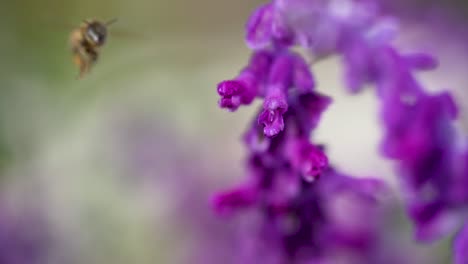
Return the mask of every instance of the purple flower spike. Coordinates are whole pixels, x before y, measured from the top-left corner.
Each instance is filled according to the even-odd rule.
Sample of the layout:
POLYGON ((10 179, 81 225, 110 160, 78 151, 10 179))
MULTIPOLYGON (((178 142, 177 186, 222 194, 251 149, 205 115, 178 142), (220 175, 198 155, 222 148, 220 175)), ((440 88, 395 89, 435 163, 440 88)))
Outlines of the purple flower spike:
POLYGON ((279 133, 284 130, 284 124, 283 115, 287 110, 288 106, 287 102, 286 95, 282 87, 274 86, 269 88, 269 94, 265 100, 263 106, 263 110, 260 114, 258 118, 258 123, 264 125, 264 132, 265 136, 270 137, 276 136, 279 133))
MULTIPOLYGON (((247 169, 251 185, 217 196, 215 206, 218 211, 230 211, 245 207, 257 217, 245 227, 247 235, 241 243, 250 250, 240 250, 244 257, 232 263, 344 263, 348 264, 427 263, 402 253, 401 247, 388 247, 387 238, 390 234, 381 206, 389 196, 389 190, 382 181, 371 179, 354 179, 334 170, 323 148, 311 141, 311 136, 332 99, 317 92, 314 76, 304 57, 294 52, 292 48, 299 48, 315 58, 324 59, 329 55, 341 56, 344 67, 344 82, 350 92, 358 93, 367 85, 375 87, 377 97, 381 102, 381 118, 384 134, 381 144, 384 157, 395 161, 400 182, 404 189, 403 196, 407 213, 413 222, 416 238, 422 241, 431 241, 455 230, 468 209, 468 150, 459 148, 456 129, 452 122, 458 117, 458 108, 448 92, 436 94, 427 93, 413 72, 432 70, 438 66, 438 61, 430 55, 422 52, 404 54, 391 43, 397 37, 399 21, 385 14, 387 9, 375 0, 272 0, 256 10, 247 23, 246 41, 254 53, 249 64, 235 80, 221 83, 218 89, 221 106, 233 110, 243 104, 249 104, 255 97, 264 98, 263 106, 257 119, 248 129, 244 137, 248 152, 247 169)), ((467 264, 468 227, 464 227, 455 244, 456 264, 467 264)))
POLYGON ((248 46, 253 49, 260 49, 265 47, 270 44, 272 37, 272 31, 274 15, 274 9, 272 4, 265 4, 254 11, 246 25, 246 41, 248 46))

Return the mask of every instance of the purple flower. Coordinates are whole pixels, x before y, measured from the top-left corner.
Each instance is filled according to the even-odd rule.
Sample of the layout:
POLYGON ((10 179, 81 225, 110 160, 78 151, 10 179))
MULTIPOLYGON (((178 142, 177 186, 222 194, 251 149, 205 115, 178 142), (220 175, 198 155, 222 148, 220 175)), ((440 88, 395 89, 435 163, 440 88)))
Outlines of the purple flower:
POLYGON ((222 97, 219 102, 220 107, 229 109, 230 111, 234 111, 242 104, 246 105, 250 104, 259 93, 267 74, 268 74, 271 62, 271 53, 264 51, 254 52, 251 58, 249 65, 243 70, 241 72, 237 78, 233 80, 222 81, 218 86, 218 94, 222 97))
POLYGON ((218 194, 212 200, 215 210, 222 215, 227 215, 236 220, 238 231, 241 235, 238 243, 245 246, 236 248, 238 257, 232 263, 256 263, 264 261, 271 263, 336 263, 340 259, 348 259, 345 263, 391 263, 405 260, 394 260, 384 239, 383 219, 381 199, 388 191, 383 182, 375 179, 356 179, 341 174, 330 168, 323 147, 315 145, 309 141, 310 134, 317 125, 321 115, 330 103, 332 99, 314 92, 289 94, 288 101, 289 108, 283 114, 285 126, 283 131, 274 137, 265 137, 261 125, 253 122, 244 138, 250 154, 247 163, 247 171, 248 179, 240 186, 218 194))
MULTIPOLYGON (((394 246, 388 241, 387 226, 385 222, 384 206, 380 197, 384 196, 389 191, 381 181, 373 179, 356 179, 339 173, 330 169, 323 172, 323 177, 312 183, 301 180, 291 175, 287 176, 284 172, 274 172, 268 169, 263 174, 261 191, 254 203, 247 204, 243 207, 237 207, 238 214, 231 217, 237 220, 237 232, 243 235, 238 238, 240 244, 246 246, 238 248, 235 253, 238 257, 234 259, 232 263, 256 263, 267 260, 271 263, 336 263, 340 261, 344 263, 420 263, 415 261, 406 262, 406 256, 394 252, 402 252, 402 249, 394 246), (271 195, 275 192, 287 189, 282 181, 285 176, 296 180, 296 186, 289 193, 278 196, 274 199, 271 195), (267 171, 275 173, 268 176, 267 171), (253 210, 257 213, 252 214, 253 210)), ((225 193, 217 197, 225 197, 225 193)))
POLYGON ((292 106, 289 113, 293 114, 298 121, 296 123, 300 128, 296 128, 303 134, 308 134, 312 132, 318 125, 322 114, 328 107, 332 103, 332 99, 330 97, 322 95, 318 93, 307 93, 299 96, 293 99, 298 102, 292 106))
POLYGON ((284 129, 284 124, 283 115, 286 111, 288 107, 286 95, 285 90, 281 87, 274 86, 268 88, 268 94, 264 102, 263 109, 258 118, 259 124, 264 124, 264 134, 269 137, 275 136, 284 129))
POLYGON ((46 263, 51 252, 49 247, 51 247, 52 237, 45 225, 45 222, 36 214, 33 211, 23 212, 2 206, 0 213, 0 263, 13 264, 46 263))
POLYGON ((281 47, 288 47, 294 43, 294 37, 293 33, 281 16, 276 7, 272 2, 259 7, 251 16, 246 25, 246 44, 252 49, 263 49, 267 47, 271 44, 281 47))
POLYGON ((248 46, 253 49, 263 48, 267 46, 270 42, 272 38, 272 27, 275 17, 273 5, 269 3, 261 6, 254 12, 247 23, 246 28, 247 35, 246 36, 246 41, 248 46))
POLYGON ((444 91, 438 95, 429 95, 414 77, 414 70, 432 70, 439 64, 431 55, 423 53, 402 54, 389 43, 394 38, 398 28, 396 20, 383 14, 374 1, 345 0, 339 1, 320 1, 304 0, 274 1, 274 18, 287 26, 294 35, 295 43, 311 51, 314 56, 319 57, 332 53, 341 54, 345 68, 345 81, 350 92, 358 92, 367 84, 375 84, 382 106, 382 119, 385 129, 382 144, 382 152, 386 157, 400 161, 398 168, 400 181, 404 184, 404 189, 408 211, 416 226, 416 237, 422 240, 433 240, 455 228, 456 220, 447 220, 446 212, 460 207, 465 201, 450 199, 456 187, 456 179, 464 178, 454 169, 457 159, 457 153, 453 121, 457 116, 457 108, 450 95, 444 91))
POLYGON ((385 130, 382 142, 382 151, 385 156, 399 161, 398 168, 400 182, 402 182, 404 194, 409 215, 415 224, 415 233, 417 240, 430 241, 439 238, 453 230, 457 225, 457 213, 453 210, 463 206, 468 200, 455 200, 450 198, 457 187, 456 179, 464 178, 463 173, 456 169, 460 154, 456 142, 456 135, 453 121, 457 116, 457 108, 449 93, 428 94, 413 76, 412 70, 419 69, 430 69, 436 65, 435 60, 430 56, 423 54, 400 55, 394 48, 387 48, 381 52, 382 60, 379 71, 379 78, 375 80, 382 103, 382 119, 385 130))
POLYGON ((270 138, 268 133, 262 133, 261 124, 253 123, 251 128, 247 132, 244 138, 247 146, 251 153, 248 162, 249 173, 251 178, 246 185, 218 196, 214 200, 216 208, 237 208, 241 205, 252 205, 252 198, 263 197, 270 200, 276 204, 282 204, 289 197, 297 191, 303 179, 312 180, 320 175, 328 166, 328 159, 320 148, 309 143, 308 136, 311 132, 312 122, 316 123, 320 117, 320 115, 329 103, 329 98, 312 92, 290 97, 291 110, 287 112, 284 118, 290 126, 288 131, 278 134, 275 138, 270 138), (310 120, 304 120, 302 116, 308 116, 310 120), (262 188, 268 188, 270 192, 264 192, 262 188), (276 176, 272 177, 274 172, 276 176))
POLYGON ((465 225, 459 233, 456 238, 454 242, 454 264, 467 264, 468 262, 468 224, 465 223, 465 225))
POLYGON ((313 181, 320 175, 322 171, 328 167, 328 159, 320 148, 311 144, 307 141, 301 138, 295 139, 294 138, 289 140, 286 144, 287 144, 285 152, 291 159, 291 166, 302 174, 305 180, 309 182, 313 181))
MULTIPOLYGON (((456 228, 468 204, 468 169, 467 150, 458 148, 454 123, 458 112, 456 104, 448 91, 430 95, 418 81, 413 72, 431 70, 438 66, 437 60, 429 54, 421 52, 403 54, 391 43, 398 32, 398 20, 384 13, 375 0, 273 0, 254 11, 246 27, 246 41, 255 54, 262 52, 269 54, 269 63, 256 74, 249 74, 249 79, 241 73, 235 80, 222 82, 218 87, 218 92, 222 97, 220 105, 234 111, 239 105, 251 103, 254 97, 263 98, 263 105, 256 122, 252 123, 244 137, 249 152, 247 166, 248 179, 242 186, 218 195, 214 200, 217 211, 254 211, 257 219, 248 239, 264 245, 261 252, 272 263, 401 263, 404 259, 396 260, 390 257, 389 251, 383 250, 380 204, 377 194, 387 192, 380 181, 369 179, 358 180, 343 175, 330 167, 331 160, 326 154, 325 147, 309 141, 331 99, 316 92, 315 80, 304 58, 289 49, 298 46, 307 51, 316 61, 330 55, 341 55, 344 71, 344 81, 349 92, 357 93, 367 85, 374 85, 381 104, 380 118, 384 129, 381 150, 384 157, 395 160, 407 212, 415 226, 415 235, 418 240, 429 241, 439 238, 456 228)), ((242 263, 255 263, 259 258, 252 257, 242 263)))
POLYGON ((273 137, 279 133, 284 129, 284 121, 283 117, 289 106, 288 99, 291 89, 299 93, 305 94, 311 92, 315 86, 315 82, 312 74, 308 69, 307 64, 302 57, 297 54, 287 51, 280 51, 275 54, 270 51, 255 51, 249 64, 236 79, 223 81, 218 86, 218 94, 222 96, 218 104, 222 107, 233 111, 243 104, 247 105, 251 103, 255 97, 264 97, 263 110, 258 117, 258 123, 264 125, 264 134, 269 137, 273 137))
POLYGON ((416 53, 412 54, 409 54, 404 57, 405 63, 410 68, 418 70, 432 70, 438 67, 438 62, 435 58, 428 54, 424 53, 416 53))
POLYGON ((395 35, 396 27, 394 20, 389 19, 381 15, 378 7, 376 1, 370 0, 336 0, 332 1, 326 0, 319 1, 309 0, 274 0, 276 11, 279 15, 278 20, 282 20, 290 29, 294 34, 296 43, 308 49, 316 56, 320 57, 329 53, 333 53, 339 51, 348 46, 351 41, 358 39, 365 39, 375 43, 390 39, 395 35))
POLYGON ((293 83, 294 60, 294 56, 288 53, 284 54, 280 54, 275 58, 269 73, 268 83, 266 87, 266 91, 265 100, 263 106, 263 110, 260 114, 258 120, 259 124, 264 124, 264 132, 266 136, 271 137, 276 135, 284 129, 283 115, 286 111, 288 107, 287 98, 287 91, 293 83))
POLYGON ((218 213, 223 214, 227 214, 234 210, 252 205, 256 201, 257 197, 257 190, 249 186, 241 186, 237 188, 219 195, 214 198, 213 203, 215 205, 215 209, 218 213))
POLYGON ((309 68, 309 66, 305 60, 301 57, 296 55, 293 67, 294 68, 293 77, 293 84, 300 92, 305 93, 309 92, 313 90, 315 86, 315 80, 309 68))
POLYGON ((456 113, 453 102, 449 94, 445 93, 438 95, 425 95, 418 98, 400 98, 399 101, 385 107, 384 114, 384 120, 388 120, 385 125, 388 126, 383 143, 383 152, 388 156, 392 158, 402 159, 407 163, 415 163, 424 158, 425 154, 434 151, 443 151, 444 148, 451 152, 454 147, 454 129, 451 123, 456 113), (411 102, 404 101, 411 100, 411 102))

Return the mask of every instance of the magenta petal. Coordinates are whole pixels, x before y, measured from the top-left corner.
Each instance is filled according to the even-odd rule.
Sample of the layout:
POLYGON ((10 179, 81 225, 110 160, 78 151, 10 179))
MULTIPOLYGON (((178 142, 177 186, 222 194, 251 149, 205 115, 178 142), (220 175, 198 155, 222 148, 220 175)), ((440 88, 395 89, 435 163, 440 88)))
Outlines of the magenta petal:
POLYGON ((432 70, 438 67, 439 63, 434 57, 429 54, 423 53, 415 53, 413 54, 408 54, 404 56, 404 59, 407 65, 411 68, 419 70, 432 70))
POLYGON ((307 63, 302 57, 298 56, 295 59, 293 78, 294 85, 299 91, 303 93, 312 91, 314 89, 315 85, 315 80, 310 69, 310 67, 307 63))
POLYGON ((257 8, 251 16, 246 26, 246 41, 248 46, 253 49, 258 49, 262 48, 266 46, 270 43, 272 36, 272 28, 274 16, 274 8, 272 4, 266 4, 257 8))
POLYGON ((466 222, 465 225, 456 237, 454 243, 454 264, 467 264, 468 262, 468 222, 466 222))
POLYGON ((286 153, 291 160, 291 164, 295 169, 299 171, 304 179, 308 182, 312 182, 320 176, 324 170, 328 168, 328 159, 322 150, 308 142, 309 141, 305 139, 298 138, 296 139, 290 139, 287 145, 286 149, 286 153))
POLYGON ((244 208, 253 205, 257 198, 257 192, 253 187, 249 186, 242 186, 235 189, 222 193, 215 195, 212 200, 212 204, 216 212, 220 214, 230 214, 236 210, 244 208))
POLYGON ((274 87, 270 90, 274 90, 270 95, 264 102, 263 109, 258 118, 258 123, 264 125, 264 133, 267 137, 271 137, 275 136, 279 133, 284 130, 284 125, 283 114, 287 111, 288 105, 286 99, 286 95, 282 92, 280 87, 274 87))

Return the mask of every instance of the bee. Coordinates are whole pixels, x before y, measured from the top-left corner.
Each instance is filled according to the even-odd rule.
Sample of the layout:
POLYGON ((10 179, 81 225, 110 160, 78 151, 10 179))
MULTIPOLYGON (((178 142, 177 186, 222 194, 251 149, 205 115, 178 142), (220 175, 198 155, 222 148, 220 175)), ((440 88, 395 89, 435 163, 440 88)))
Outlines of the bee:
POLYGON ((113 19, 106 22, 102 22, 95 19, 91 19, 89 20, 84 20, 80 26, 72 31, 70 35, 70 45, 74 63, 79 67, 79 73, 78 78, 81 78, 90 71, 91 67, 97 62, 99 55, 100 48, 106 43, 108 32, 108 26, 116 22, 118 19, 113 19))

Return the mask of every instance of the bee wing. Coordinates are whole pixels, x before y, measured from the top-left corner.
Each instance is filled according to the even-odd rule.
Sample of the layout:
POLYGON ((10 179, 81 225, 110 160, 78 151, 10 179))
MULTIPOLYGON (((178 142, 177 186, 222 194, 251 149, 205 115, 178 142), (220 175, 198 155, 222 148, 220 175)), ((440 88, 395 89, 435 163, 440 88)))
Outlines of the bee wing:
POLYGON ((149 40, 152 39, 148 36, 144 34, 139 33, 118 28, 109 28, 109 36, 112 38, 119 38, 137 40, 149 40))

